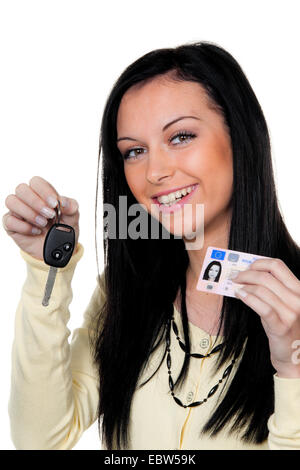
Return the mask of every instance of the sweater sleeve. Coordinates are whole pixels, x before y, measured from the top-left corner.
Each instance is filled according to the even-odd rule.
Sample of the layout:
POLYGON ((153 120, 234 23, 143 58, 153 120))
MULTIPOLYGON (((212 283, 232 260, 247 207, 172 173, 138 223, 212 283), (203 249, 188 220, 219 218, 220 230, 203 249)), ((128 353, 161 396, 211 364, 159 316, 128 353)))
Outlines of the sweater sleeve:
POLYGON ((17 449, 52 450, 72 449, 84 431, 96 420, 98 401, 98 374, 92 360, 89 345, 88 327, 92 318, 104 302, 103 273, 98 282, 85 313, 82 327, 74 330, 71 343, 67 340, 70 334, 67 324, 70 317, 69 306, 73 296, 71 283, 76 265, 84 253, 83 246, 78 243, 78 249, 66 267, 58 270, 48 307, 42 306, 42 301, 49 268, 43 261, 35 258, 20 250, 21 254, 27 265, 27 277, 23 286, 15 317, 15 327, 12 351, 11 386, 8 408, 10 420, 12 441, 17 449))
POLYGON ((300 450, 300 378, 286 378, 278 377, 275 373, 274 377, 274 385, 275 401, 274 412, 270 417, 268 423, 269 434, 268 439, 268 445, 271 450, 300 450))

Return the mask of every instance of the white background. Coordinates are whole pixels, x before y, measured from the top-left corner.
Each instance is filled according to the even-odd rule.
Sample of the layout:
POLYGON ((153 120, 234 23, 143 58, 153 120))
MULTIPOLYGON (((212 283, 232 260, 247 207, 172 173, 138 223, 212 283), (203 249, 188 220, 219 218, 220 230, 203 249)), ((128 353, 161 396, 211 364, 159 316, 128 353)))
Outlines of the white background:
MULTIPOLYGON (((72 330, 81 325, 82 315, 95 286, 97 272, 94 238, 94 217, 99 130, 104 103, 116 79, 129 64, 145 53, 157 48, 172 47, 188 42, 204 40, 213 41, 228 50, 237 60, 246 74, 263 109, 271 134, 274 167, 279 201, 288 229, 295 240, 300 243, 299 198, 299 123, 300 93, 298 1, 184 0, 145 1, 41 0, 8 0, 0 2, 0 41, 1 53, 0 116, 1 188, 0 200, 2 215, 7 211, 4 201, 7 195, 13 193, 20 182, 27 182, 33 175, 39 175, 50 181, 61 195, 73 197, 79 202, 81 223, 80 242, 84 245, 85 255, 77 265, 72 285, 74 296, 70 307, 71 317, 68 327, 72 330)), ((7 408, 10 383, 10 359, 15 312, 26 273, 25 264, 16 245, 6 234, 1 224, 1 348, 0 449, 14 449, 10 436, 7 408)), ((82 437, 74 449, 99 449, 96 422, 82 437)), ((102 254, 100 253, 100 271, 102 268, 102 254)))

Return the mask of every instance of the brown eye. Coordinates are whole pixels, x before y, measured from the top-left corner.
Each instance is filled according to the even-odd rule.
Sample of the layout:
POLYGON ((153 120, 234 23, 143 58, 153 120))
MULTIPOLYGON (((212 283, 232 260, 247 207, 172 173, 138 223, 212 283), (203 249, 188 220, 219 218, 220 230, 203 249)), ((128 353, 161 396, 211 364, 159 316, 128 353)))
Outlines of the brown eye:
POLYGON ((174 140, 179 138, 179 141, 174 145, 178 145, 178 143, 183 143, 188 142, 197 136, 195 134, 184 131, 181 131, 176 134, 176 135, 169 139, 170 142, 173 142, 174 140))
POLYGON ((140 148, 132 148, 134 149, 129 149, 129 150, 125 152, 123 156, 124 160, 131 159, 136 159, 139 157, 135 155, 131 156, 130 157, 131 152, 138 152, 138 154, 144 153, 144 149, 140 148), (140 152, 141 151, 143 152, 140 152))

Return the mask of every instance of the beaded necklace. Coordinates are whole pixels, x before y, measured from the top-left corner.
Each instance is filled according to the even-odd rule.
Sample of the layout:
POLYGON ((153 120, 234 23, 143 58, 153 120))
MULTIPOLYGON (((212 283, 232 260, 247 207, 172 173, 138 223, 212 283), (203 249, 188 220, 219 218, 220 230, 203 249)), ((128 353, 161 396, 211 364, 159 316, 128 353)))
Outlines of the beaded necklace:
MULTIPOLYGON (((217 390, 219 386, 223 381, 226 377, 228 379, 230 373, 236 360, 235 358, 231 361, 230 365, 226 368, 223 374, 221 379, 219 379, 218 383, 212 387, 207 396, 203 400, 194 402, 188 405, 184 405, 179 398, 174 395, 174 384, 171 373, 171 361, 170 346, 171 342, 170 338, 171 324, 171 320, 172 322, 172 327, 181 348, 187 354, 186 348, 184 344, 180 339, 178 333, 178 329, 174 319, 174 313, 170 321, 168 318, 167 324, 166 343, 167 357, 166 361, 168 370, 169 380, 169 387, 173 398, 176 403, 180 406, 184 408, 191 407, 195 407, 200 405, 206 402, 217 390)), ((224 343, 218 345, 209 353, 205 355, 200 354, 196 353, 189 353, 190 357, 201 358, 210 357, 211 355, 216 353, 221 350, 224 345, 224 343)))

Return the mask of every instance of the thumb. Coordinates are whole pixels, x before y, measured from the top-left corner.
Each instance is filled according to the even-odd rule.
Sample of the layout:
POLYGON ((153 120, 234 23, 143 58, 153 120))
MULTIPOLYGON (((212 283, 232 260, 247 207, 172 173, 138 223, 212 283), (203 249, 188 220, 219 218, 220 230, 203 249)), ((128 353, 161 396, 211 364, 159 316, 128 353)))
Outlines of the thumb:
POLYGON ((63 196, 59 198, 60 202, 60 206, 62 214, 69 215, 73 215, 77 212, 79 208, 79 204, 78 203, 75 199, 71 198, 68 198, 64 196, 63 196))

